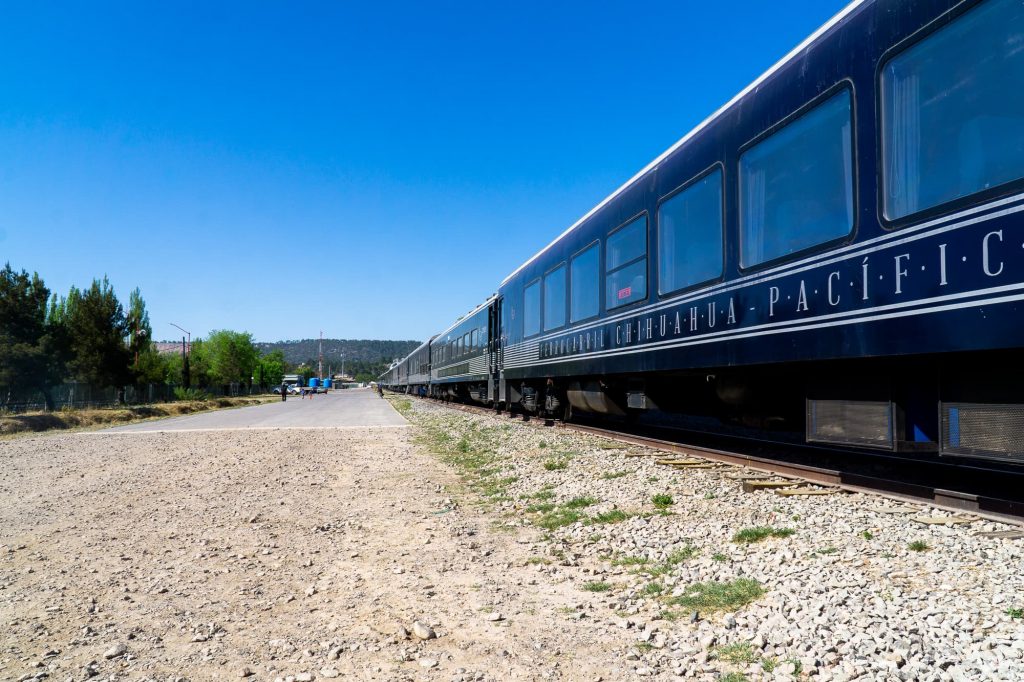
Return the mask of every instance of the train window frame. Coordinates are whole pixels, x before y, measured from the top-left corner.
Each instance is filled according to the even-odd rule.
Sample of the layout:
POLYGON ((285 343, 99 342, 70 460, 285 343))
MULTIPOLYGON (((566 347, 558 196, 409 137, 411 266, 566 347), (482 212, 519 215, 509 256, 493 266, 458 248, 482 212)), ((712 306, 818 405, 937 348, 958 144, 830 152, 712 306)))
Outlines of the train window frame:
POLYGON ((674 298, 704 287, 724 281, 726 273, 726 254, 728 246, 727 224, 728 220, 727 211, 728 206, 726 169, 724 161, 717 161, 658 199, 655 206, 656 225, 654 231, 657 257, 655 267, 657 285, 656 294, 658 300, 662 300, 674 298), (660 265, 661 247, 661 211, 662 205, 686 191, 717 170, 721 172, 720 198, 721 202, 721 231, 722 237, 721 260, 721 270, 718 276, 666 292, 661 292, 661 269, 660 265))
POLYGON ((651 221, 648 210, 644 209, 619 224, 605 234, 600 273, 603 303, 601 309, 605 314, 614 311, 620 312, 647 303, 651 297, 650 279, 651 269, 650 261, 651 241, 650 235, 651 221), (645 295, 638 300, 618 305, 610 305, 606 291, 608 276, 613 273, 626 268, 642 260, 646 260, 645 275, 645 295), (644 234, 645 244, 644 255, 623 263, 610 270, 607 266, 608 242, 613 235, 628 227, 641 217, 645 218, 644 234))
POLYGON ((478 329, 474 328, 469 332, 470 336, 470 347, 474 353, 477 346, 477 330, 478 329))
POLYGON ((936 17, 883 52, 876 65, 874 77, 875 97, 876 157, 878 161, 875 168, 876 192, 876 212, 879 223, 884 230, 891 232, 977 206, 985 205, 1001 198, 1020 193, 1024 188, 1024 178, 1020 178, 893 219, 886 218, 885 210, 884 137, 884 115, 882 97, 882 76, 886 66, 899 55, 926 40, 934 34, 954 23, 964 15, 984 4, 987 0, 965 0, 936 17))
POLYGON ((523 339, 535 338, 543 333, 543 294, 541 281, 541 277, 537 277, 524 284, 522 291, 523 309, 522 317, 523 327, 523 339), (533 286, 538 286, 538 320, 537 331, 532 334, 527 334, 526 325, 527 320, 526 309, 526 291, 533 286))
POLYGON ((585 323, 600 317, 602 312, 604 300, 604 284, 602 240, 597 238, 572 254, 568 260, 568 293, 569 311, 568 320, 570 325, 585 323), (573 294, 572 279, 572 263, 581 255, 595 247, 598 251, 597 258, 597 312, 590 316, 578 319, 572 319, 572 298, 573 294))
POLYGON ((544 334, 557 331, 563 329, 568 325, 569 311, 568 299, 569 291, 569 275, 567 261, 563 260, 559 263, 545 271, 542 277, 541 313, 541 330, 544 334), (547 319, 547 278, 560 268, 563 269, 563 293, 562 302, 563 313, 562 324, 548 328, 546 325, 547 319))
POLYGON ((778 265, 803 259, 809 256, 830 251, 856 241, 861 225, 860 210, 861 206, 859 170, 857 96, 856 87, 851 77, 845 77, 823 90, 785 117, 738 147, 733 167, 736 173, 735 191, 736 209, 736 226, 737 270, 744 274, 767 269, 778 265), (852 194, 853 204, 853 219, 850 231, 845 235, 787 254, 749 266, 744 266, 742 256, 742 185, 739 163, 745 153, 765 140, 810 112, 845 89, 850 98, 852 194))

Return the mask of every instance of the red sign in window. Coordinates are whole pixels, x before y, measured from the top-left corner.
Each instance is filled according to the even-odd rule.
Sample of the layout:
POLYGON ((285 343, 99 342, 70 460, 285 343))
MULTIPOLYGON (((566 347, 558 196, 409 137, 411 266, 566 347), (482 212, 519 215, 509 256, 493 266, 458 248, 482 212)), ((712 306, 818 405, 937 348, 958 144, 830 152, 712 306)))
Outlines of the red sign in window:
POLYGON ((623 300, 629 298, 631 295, 632 291, 631 287, 625 287, 625 288, 618 290, 617 294, 618 300, 623 300))

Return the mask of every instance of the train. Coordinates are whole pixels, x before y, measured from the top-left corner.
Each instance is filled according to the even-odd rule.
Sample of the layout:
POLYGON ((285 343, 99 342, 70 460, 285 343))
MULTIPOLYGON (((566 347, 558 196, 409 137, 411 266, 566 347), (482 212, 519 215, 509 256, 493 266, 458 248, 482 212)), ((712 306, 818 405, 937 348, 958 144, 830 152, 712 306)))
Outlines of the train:
POLYGON ((917 457, 985 459, 1024 465, 1024 147, 1024 7, 1020 0, 859 0, 849 5, 772 67, 500 282, 496 292, 379 378, 387 389, 562 419, 587 417, 778 441, 886 451, 917 457))

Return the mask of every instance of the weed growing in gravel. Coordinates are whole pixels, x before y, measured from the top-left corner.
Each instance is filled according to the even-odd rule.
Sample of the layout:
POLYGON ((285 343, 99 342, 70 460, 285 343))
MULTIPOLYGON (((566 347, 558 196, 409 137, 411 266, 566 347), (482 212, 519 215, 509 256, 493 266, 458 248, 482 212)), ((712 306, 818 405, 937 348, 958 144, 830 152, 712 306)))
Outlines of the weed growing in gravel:
POLYGON ((764 526, 744 528, 736 532, 732 538, 733 542, 744 544, 751 544, 765 539, 769 537, 785 538, 794 534, 795 530, 788 528, 780 528, 764 526))
POLYGON ((866 540, 870 540, 874 538, 874 537, 873 533, 867 530, 866 530, 861 533, 861 537, 866 540))
POLYGON ((761 666, 764 671, 768 673, 772 673, 778 665, 778 660, 773 657, 766 657, 761 660, 761 666))
POLYGON ((1006 609, 1006 615, 1014 619, 1019 619, 1024 618, 1024 609, 1020 608, 1012 608, 1014 607, 1006 609))
POLYGON ((594 582, 588 582, 583 585, 583 590, 590 592, 605 592, 610 590, 612 586, 609 583, 601 581, 594 582))
POLYGON ((829 546, 821 549, 816 550, 815 554, 822 555, 830 555, 838 553, 839 549, 833 546, 829 546))
POLYGON ((741 578, 728 582, 712 582, 696 583, 689 586, 684 594, 671 600, 672 604, 705 611, 733 610, 747 604, 763 595, 765 591, 762 585, 758 581, 748 578, 741 578))
POLYGON ((407 399, 397 399, 399 400, 394 400, 392 404, 397 411, 404 416, 412 410, 412 402, 407 399))
POLYGON ((923 552, 927 551, 931 548, 926 541, 920 540, 916 540, 908 543, 908 549, 915 552, 923 552))
POLYGON ((737 665, 744 665, 752 663, 756 661, 758 656, 752 644, 748 642, 736 642, 736 643, 715 647, 712 650, 713 655, 720 660, 737 665))
POLYGON ((542 440, 540 442, 539 440, 538 447, 541 448, 546 448, 548 445, 546 441, 542 440))
POLYGON ((669 573, 672 569, 680 564, 693 558, 699 554, 699 550, 692 546, 688 545, 681 549, 674 551, 667 556, 665 561, 657 565, 643 569, 642 570, 654 576, 659 576, 669 573))
POLYGON ((535 521, 536 525, 547 530, 552 530, 573 524, 582 519, 582 515, 577 511, 569 509, 556 509, 543 515, 535 521))
POLYGON ((568 509, 581 509, 590 506, 599 502, 596 498, 585 496, 581 496, 574 498, 564 504, 564 507, 568 509))
POLYGON ((622 471, 616 472, 606 472, 599 477, 603 480, 612 480, 627 476, 630 472, 622 471))
POLYGON ((527 562, 528 565, 550 565, 551 561, 543 557, 539 557, 535 556, 528 559, 527 562))
POLYGON ((657 494, 652 497, 653 504, 659 509, 665 509, 674 504, 674 500, 670 495, 662 493, 663 494, 657 494))
POLYGON ((659 481, 659 478, 656 476, 650 476, 647 480, 648 483, 655 483, 659 481))
POLYGON ((526 496, 526 499, 545 500, 550 500, 554 498, 555 494, 550 488, 546 487, 539 491, 530 495, 526 496))
POLYGON ((528 506, 525 510, 529 513, 540 513, 545 514, 552 511, 556 508, 555 504, 547 502, 528 506))
POLYGON ((713 561, 720 562, 724 562, 728 561, 728 557, 724 554, 720 553, 716 553, 711 556, 713 561))
POLYGON ((611 564, 618 566, 642 566, 649 563, 649 559, 641 556, 623 556, 613 560, 611 564))
POLYGON ((651 581, 644 586, 641 593, 651 596, 659 596, 665 591, 665 587, 662 583, 655 581, 651 581))
POLYGON ((630 514, 617 509, 616 509, 596 515, 589 521, 595 524, 618 523, 629 518, 630 514))
POLYGON ((637 642, 637 649, 642 652, 648 652, 652 650, 654 645, 649 642, 637 642))
POLYGON ((717 497, 715 493, 711 491, 709 491, 704 495, 704 499, 709 500, 714 499, 717 497))
POLYGON ((544 469, 548 471, 554 471, 563 470, 567 468, 569 460, 567 456, 545 460, 543 464, 544 469))
POLYGON ((803 671, 803 665, 801 661, 795 658, 790 658, 786 661, 794 666, 794 675, 797 676, 801 675, 803 671))

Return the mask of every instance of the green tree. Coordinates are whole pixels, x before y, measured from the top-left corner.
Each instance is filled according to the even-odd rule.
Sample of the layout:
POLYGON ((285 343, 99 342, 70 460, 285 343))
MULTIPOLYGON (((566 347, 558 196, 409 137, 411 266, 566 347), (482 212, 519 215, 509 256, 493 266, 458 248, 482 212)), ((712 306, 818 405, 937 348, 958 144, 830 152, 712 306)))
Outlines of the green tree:
MULTIPOLYGON (((128 310, 126 315, 129 338, 128 345, 133 362, 133 368, 138 374, 140 367, 140 356, 152 348, 152 331, 147 309, 139 288, 137 288, 130 292, 128 310)), ((149 357, 147 362, 152 370, 153 358, 149 357)))
POLYGON ((48 387, 58 381, 63 370, 54 354, 56 343, 55 330, 48 315, 50 293, 36 272, 30 277, 26 271, 15 273, 8 262, 0 273, 0 386, 3 390, 0 403, 6 402, 12 394, 26 392, 31 389, 42 391, 48 409, 54 408, 48 387))
POLYGON ((63 302, 63 309, 58 315, 66 329, 71 354, 70 367, 76 379, 97 385, 122 387, 131 381, 131 354, 125 342, 128 330, 127 317, 108 280, 105 276, 102 280, 94 280, 89 289, 79 293, 74 287, 63 302))
POLYGON ((226 330, 212 331, 205 342, 209 355, 210 377, 215 383, 224 384, 236 382, 250 384, 258 359, 258 355, 251 334, 226 330))
POLYGON ((280 384, 286 371, 286 363, 284 359, 283 351, 278 349, 265 354, 259 358, 256 373, 257 381, 265 386, 269 385, 271 386, 280 384))

